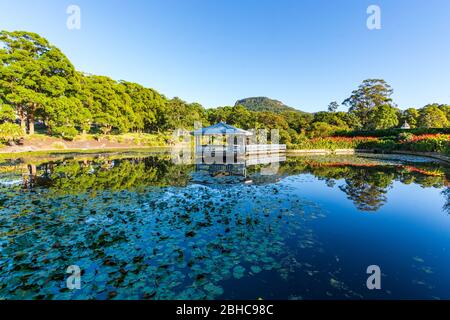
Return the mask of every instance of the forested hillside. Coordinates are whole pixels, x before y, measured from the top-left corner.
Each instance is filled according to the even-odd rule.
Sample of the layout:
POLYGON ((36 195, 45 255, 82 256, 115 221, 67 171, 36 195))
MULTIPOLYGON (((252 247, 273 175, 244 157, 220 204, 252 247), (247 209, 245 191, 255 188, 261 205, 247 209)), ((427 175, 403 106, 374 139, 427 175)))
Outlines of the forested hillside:
POLYGON ((287 111, 297 111, 302 112, 299 110, 297 110, 284 104, 280 101, 272 99, 265 97, 250 97, 252 98, 247 98, 239 100, 235 103, 235 106, 241 105, 252 111, 267 111, 271 112, 280 113, 287 111))

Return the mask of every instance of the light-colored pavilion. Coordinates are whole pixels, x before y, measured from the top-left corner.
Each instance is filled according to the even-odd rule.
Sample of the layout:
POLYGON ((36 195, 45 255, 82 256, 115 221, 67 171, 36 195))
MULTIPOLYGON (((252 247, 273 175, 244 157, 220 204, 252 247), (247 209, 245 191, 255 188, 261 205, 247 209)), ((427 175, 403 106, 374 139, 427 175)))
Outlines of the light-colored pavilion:
POLYGON ((207 151, 214 152, 219 152, 217 151, 225 152, 229 151, 244 154, 247 143, 247 137, 253 136, 252 132, 237 128, 223 122, 218 123, 208 127, 199 129, 193 132, 195 139, 195 149, 197 153, 202 153, 207 151))
POLYGON ((225 172, 229 174, 246 176, 246 167, 249 165, 278 163, 285 160, 286 145, 274 144, 265 144, 257 143, 256 138, 253 132, 234 127, 223 122, 220 122, 209 127, 197 129, 192 133, 195 138, 195 157, 197 170, 207 170, 212 174, 225 172))
POLYGON ((403 125, 402 124, 401 129, 410 129, 411 128, 409 124, 408 124, 406 120, 403 125))
POLYGON ((263 144, 257 143, 253 132, 234 127, 223 122, 218 123, 208 127, 199 129, 194 131, 193 134, 195 138, 195 152, 199 154, 223 152, 232 152, 241 155, 252 155, 285 152, 286 150, 286 145, 278 144, 263 144))

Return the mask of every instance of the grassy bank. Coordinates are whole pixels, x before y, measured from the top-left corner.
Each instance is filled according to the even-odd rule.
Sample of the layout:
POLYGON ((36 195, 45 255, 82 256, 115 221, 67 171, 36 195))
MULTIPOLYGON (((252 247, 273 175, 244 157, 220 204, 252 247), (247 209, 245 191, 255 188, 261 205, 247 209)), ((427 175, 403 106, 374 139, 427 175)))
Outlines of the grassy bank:
POLYGON ((157 147, 171 147, 174 143, 170 134, 162 134, 132 133, 120 135, 90 135, 92 134, 79 135, 71 140, 67 140, 42 134, 27 135, 21 142, 13 145, 0 145, 0 153, 10 153, 51 152, 85 153, 90 152, 94 153, 103 152, 110 150, 154 148, 157 147))

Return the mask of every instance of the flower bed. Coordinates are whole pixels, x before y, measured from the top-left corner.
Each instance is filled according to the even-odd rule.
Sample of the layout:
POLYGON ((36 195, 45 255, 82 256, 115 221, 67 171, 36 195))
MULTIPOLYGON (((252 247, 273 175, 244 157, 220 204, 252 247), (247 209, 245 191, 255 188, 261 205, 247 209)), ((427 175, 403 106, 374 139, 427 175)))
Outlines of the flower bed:
POLYGON ((450 135, 446 134, 428 134, 424 135, 416 136, 413 135, 399 141, 398 146, 400 150, 406 150, 422 152, 437 152, 447 154, 445 155, 450 155, 450 135))
POLYGON ((354 149, 359 147, 359 145, 364 144, 376 143, 380 139, 373 137, 328 137, 324 138, 320 138, 306 139, 289 147, 296 149, 305 149, 309 150, 314 149, 325 149, 329 150, 344 149, 354 149))
POLYGON ((333 137, 306 139, 294 145, 288 146, 292 149, 306 149, 304 150, 319 149, 335 150, 338 149, 353 149, 380 150, 393 151, 398 150, 422 152, 435 152, 442 153, 446 155, 450 155, 450 135, 446 134, 428 134, 422 135, 402 134, 398 136, 378 138, 379 137, 333 137))

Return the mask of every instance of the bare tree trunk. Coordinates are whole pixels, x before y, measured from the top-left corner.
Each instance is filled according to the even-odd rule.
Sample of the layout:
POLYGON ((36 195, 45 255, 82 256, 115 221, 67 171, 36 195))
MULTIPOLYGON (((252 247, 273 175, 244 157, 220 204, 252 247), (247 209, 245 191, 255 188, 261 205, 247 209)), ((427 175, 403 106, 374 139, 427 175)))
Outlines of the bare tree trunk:
POLYGON ((34 112, 31 112, 28 117, 28 128, 29 132, 27 132, 31 135, 33 135, 35 131, 34 128, 34 123, 35 119, 34 112))
POLYGON ((48 135, 52 135, 52 128, 49 124, 49 119, 48 116, 45 120, 44 124, 46 125, 47 129, 47 133, 48 135))
POLYGON ((18 114, 19 112, 20 125, 24 133, 26 133, 26 119, 23 108, 24 107, 20 106, 18 107, 19 111, 18 114))

